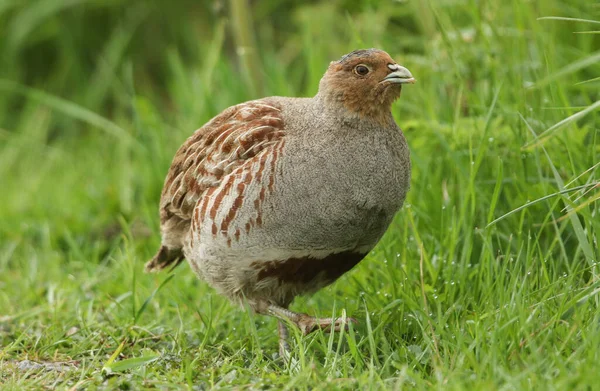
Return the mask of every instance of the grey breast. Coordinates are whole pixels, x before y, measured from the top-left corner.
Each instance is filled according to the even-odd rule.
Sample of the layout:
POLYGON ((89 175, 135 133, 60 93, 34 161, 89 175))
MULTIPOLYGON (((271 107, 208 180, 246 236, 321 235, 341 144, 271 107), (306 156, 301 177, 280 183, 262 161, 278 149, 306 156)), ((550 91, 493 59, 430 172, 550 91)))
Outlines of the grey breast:
POLYGON ((346 128, 313 114, 311 123, 298 125, 291 121, 285 126, 292 135, 286 145, 286 156, 279 168, 277 188, 278 195, 271 206, 279 218, 274 220, 277 239, 282 245, 301 248, 349 248, 370 244, 374 245, 384 232, 394 215, 404 201, 410 178, 410 169, 406 141, 397 126, 387 130, 370 124, 366 129, 359 126, 346 128))

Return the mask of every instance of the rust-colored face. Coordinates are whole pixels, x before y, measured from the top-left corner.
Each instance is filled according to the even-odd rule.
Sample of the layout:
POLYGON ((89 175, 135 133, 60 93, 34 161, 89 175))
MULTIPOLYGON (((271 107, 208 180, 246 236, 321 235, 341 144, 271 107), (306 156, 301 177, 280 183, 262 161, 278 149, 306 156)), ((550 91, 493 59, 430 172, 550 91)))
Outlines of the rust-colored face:
POLYGON ((386 52, 376 49, 367 49, 354 51, 331 63, 323 79, 322 88, 326 89, 325 94, 342 102, 349 110, 366 115, 377 116, 390 109, 391 103, 400 96, 402 84, 413 84, 415 80, 409 70, 397 64, 386 52))

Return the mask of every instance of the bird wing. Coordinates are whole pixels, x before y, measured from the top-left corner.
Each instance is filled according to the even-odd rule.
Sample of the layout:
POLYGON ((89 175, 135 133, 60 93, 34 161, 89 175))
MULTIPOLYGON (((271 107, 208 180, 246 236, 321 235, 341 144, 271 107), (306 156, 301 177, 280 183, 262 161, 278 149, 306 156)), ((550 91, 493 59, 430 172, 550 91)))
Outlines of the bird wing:
POLYGON ((256 100, 230 107, 199 129, 180 147, 175 156, 166 178, 161 197, 161 215, 169 216, 174 215, 185 220, 191 219, 193 210, 197 203, 209 189, 218 186, 226 176, 241 166, 255 161, 274 147, 284 136, 283 129, 284 125, 280 109, 277 104, 264 100, 256 100))
MULTIPOLYGON (((162 244, 156 255, 146 265, 146 271, 161 270, 171 265, 178 265, 183 259, 183 241, 190 229, 194 210, 198 203, 204 201, 204 208, 213 191, 226 182, 231 184, 236 171, 257 168, 255 180, 263 177, 263 170, 273 170, 275 161, 284 140, 284 123, 279 104, 266 99, 248 102, 230 107, 218 115, 188 138, 176 153, 166 178, 161 196, 160 209, 162 244), (267 168, 267 160, 271 163, 267 168)), ((213 202, 211 213, 222 205, 213 202)), ((252 174, 246 173, 244 180, 251 180, 252 174)), ((260 217, 257 218, 247 224, 260 223, 260 217)), ((212 194, 217 199, 222 199, 223 195, 212 194)), ((259 204, 265 194, 262 190, 260 197, 259 204)), ((267 188, 271 188, 273 183, 269 182, 267 188)), ((269 172, 271 180, 273 173, 269 172)), ((226 189, 230 186, 222 186, 226 189)))

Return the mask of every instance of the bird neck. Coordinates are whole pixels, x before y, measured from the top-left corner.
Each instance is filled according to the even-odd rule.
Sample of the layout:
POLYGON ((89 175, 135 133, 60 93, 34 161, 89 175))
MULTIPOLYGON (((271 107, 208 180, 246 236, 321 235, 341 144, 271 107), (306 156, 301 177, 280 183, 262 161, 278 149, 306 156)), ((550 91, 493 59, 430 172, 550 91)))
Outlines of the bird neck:
POLYGON ((341 92, 320 90, 314 98, 318 106, 322 108, 326 113, 326 115, 335 118, 339 118, 348 123, 359 123, 365 121, 370 122, 374 122, 381 126, 386 126, 394 121, 391 112, 391 103, 371 101, 363 102, 358 96, 356 99, 346 96, 341 92))

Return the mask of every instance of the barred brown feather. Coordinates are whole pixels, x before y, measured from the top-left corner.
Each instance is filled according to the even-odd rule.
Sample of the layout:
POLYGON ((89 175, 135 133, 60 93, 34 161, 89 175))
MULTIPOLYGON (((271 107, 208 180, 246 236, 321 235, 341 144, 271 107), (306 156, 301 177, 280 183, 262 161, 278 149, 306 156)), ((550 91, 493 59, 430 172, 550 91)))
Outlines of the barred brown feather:
MULTIPOLYGON (((176 153, 165 181, 160 201, 161 232, 163 236, 163 249, 145 266, 148 271, 164 269, 174 262, 180 262, 182 258, 180 254, 184 239, 192 224, 197 224, 208 217, 215 220, 224 196, 228 195, 235 180, 241 176, 244 180, 235 187, 238 195, 234 207, 230 209, 225 219, 221 222, 220 227, 213 221, 213 234, 227 233, 228 227, 243 199, 245 183, 253 180, 251 170, 254 165, 259 165, 259 176, 265 175, 264 170, 265 161, 269 153, 275 154, 283 147, 284 126, 280 108, 265 101, 250 101, 227 109, 189 137, 176 153), (193 210, 199 202, 200 206, 193 217, 193 210), (224 187, 216 188, 223 183, 227 183, 224 187), (209 208, 210 200, 214 200, 209 208)), ((260 203, 264 196, 263 191, 259 199, 254 200, 257 211, 255 218, 247 221, 246 228, 260 222, 260 203)), ((236 231, 228 240, 239 238, 240 232, 236 231)), ((272 177, 268 186, 272 191, 272 177)), ((271 166, 269 176, 273 175, 271 166)), ((271 161, 275 163, 276 155, 271 161)))

